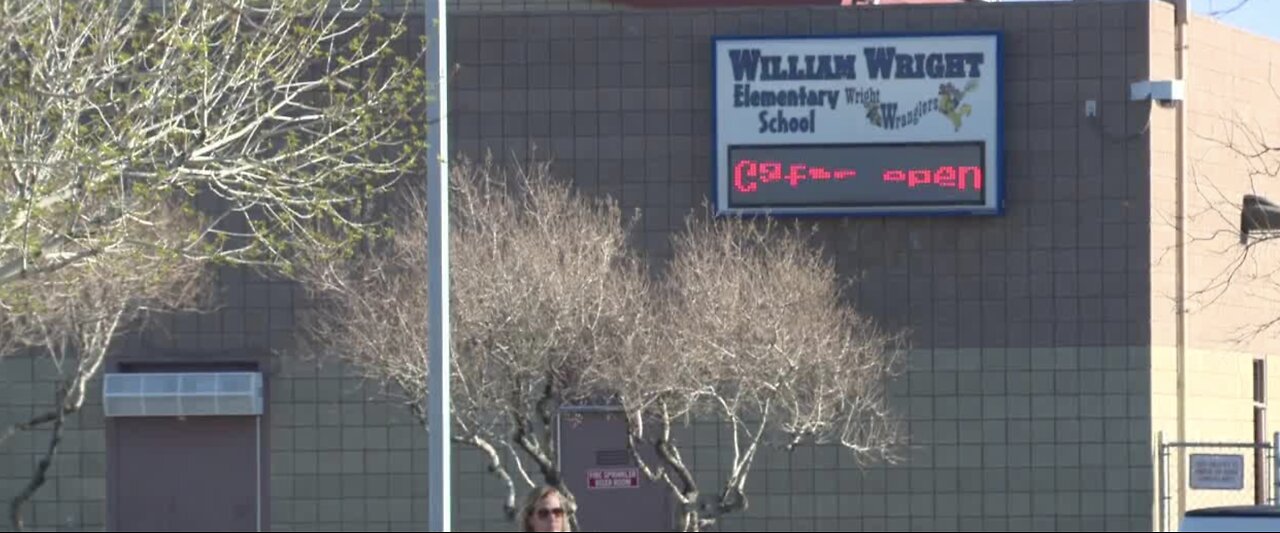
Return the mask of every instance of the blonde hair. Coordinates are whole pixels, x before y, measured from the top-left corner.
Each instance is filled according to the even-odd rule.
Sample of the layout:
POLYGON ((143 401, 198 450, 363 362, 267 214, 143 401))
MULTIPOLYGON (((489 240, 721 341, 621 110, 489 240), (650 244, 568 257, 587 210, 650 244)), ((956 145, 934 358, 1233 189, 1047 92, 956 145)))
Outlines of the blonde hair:
POLYGON ((565 531, 568 531, 569 515, 572 511, 570 503, 561 491, 555 487, 550 485, 543 485, 535 488, 526 494, 521 507, 518 517, 519 523, 522 531, 526 532, 533 531, 531 521, 537 509, 539 503, 545 498, 553 493, 560 497, 562 506, 566 512, 564 521, 565 531))

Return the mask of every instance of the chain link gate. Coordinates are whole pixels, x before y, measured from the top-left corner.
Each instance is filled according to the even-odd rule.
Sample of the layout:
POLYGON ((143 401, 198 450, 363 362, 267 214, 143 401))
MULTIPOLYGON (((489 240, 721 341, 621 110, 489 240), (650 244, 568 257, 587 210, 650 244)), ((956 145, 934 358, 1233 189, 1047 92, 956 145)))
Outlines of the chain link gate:
POLYGON ((1158 532, 1171 531, 1178 522, 1171 516, 1176 506, 1173 499, 1175 491, 1186 491, 1186 510, 1208 507, 1243 505, 1253 505, 1259 500, 1269 505, 1280 505, 1280 463, 1277 459, 1277 453, 1280 449, 1280 432, 1276 432, 1271 443, 1192 442, 1164 442, 1163 432, 1158 435, 1158 501, 1158 532), (1172 470, 1178 462, 1175 453, 1187 455, 1186 468, 1174 478, 1172 470), (1225 477, 1213 478, 1212 473, 1229 472, 1240 469, 1239 478, 1233 483, 1225 477), (1171 483, 1178 484, 1174 492, 1170 490, 1171 483))

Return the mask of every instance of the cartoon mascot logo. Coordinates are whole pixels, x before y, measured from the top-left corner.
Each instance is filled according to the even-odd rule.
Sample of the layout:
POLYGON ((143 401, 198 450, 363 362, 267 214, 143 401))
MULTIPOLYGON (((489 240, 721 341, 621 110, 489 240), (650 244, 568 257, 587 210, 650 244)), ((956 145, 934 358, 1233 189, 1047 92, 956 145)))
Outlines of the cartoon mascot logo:
POLYGON ((958 90, 952 83, 945 83, 939 87, 939 111, 951 121, 957 132, 961 128, 964 118, 970 115, 972 111, 971 105, 963 102, 965 96, 978 88, 978 80, 970 80, 963 91, 958 90))
POLYGON ((917 124, 928 112, 937 111, 948 119, 958 132, 961 128, 965 119, 972 114, 972 105, 964 102, 965 97, 976 90, 979 85, 978 80, 970 80, 962 90, 949 82, 939 86, 937 97, 918 102, 911 110, 904 113, 898 110, 898 104, 881 102, 878 97, 863 101, 866 119, 874 126, 889 129, 895 129, 917 124))

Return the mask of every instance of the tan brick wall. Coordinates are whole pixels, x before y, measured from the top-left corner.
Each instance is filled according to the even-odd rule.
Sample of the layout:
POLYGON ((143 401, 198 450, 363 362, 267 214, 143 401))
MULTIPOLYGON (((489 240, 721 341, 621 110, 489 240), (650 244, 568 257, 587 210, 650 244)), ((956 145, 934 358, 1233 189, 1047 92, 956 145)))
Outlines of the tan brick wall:
MULTIPOLYGON (((1188 295, 1186 371, 1185 441, 1248 442, 1252 440, 1252 363, 1255 357, 1268 357, 1268 383, 1280 385, 1280 342, 1274 333, 1255 334, 1255 327, 1280 316, 1277 270, 1280 266, 1280 245, 1262 245, 1244 257, 1238 234, 1241 198, 1246 192, 1280 198, 1280 178, 1251 175, 1257 164, 1234 149, 1232 144, 1246 150, 1243 126, 1273 139, 1280 133, 1280 94, 1271 89, 1280 86, 1280 44, 1233 28, 1204 17, 1193 16, 1189 30, 1187 167, 1185 191, 1187 208, 1186 291, 1188 295)), ((1176 162, 1176 113, 1174 108, 1153 105, 1150 139, 1151 209, 1152 429, 1169 441, 1179 440, 1176 358, 1176 162)), ((1174 10, 1168 3, 1151 3, 1151 80, 1176 78, 1174 10)), ((1176 491, 1186 483, 1175 454, 1169 484, 1173 490, 1170 517, 1176 523, 1180 509, 1252 502, 1252 475, 1247 475, 1245 492, 1187 491, 1183 502, 1176 491)), ((1247 469, 1252 469, 1252 454, 1246 450, 1218 450, 1196 449, 1196 453, 1240 453, 1246 455, 1247 469)), ((1268 433, 1280 428, 1280 407, 1269 410, 1268 433)), ((1273 389, 1268 406, 1280 406, 1273 389)), ((1274 169, 1280 158, 1272 158, 1269 163, 1274 169)))
MULTIPOLYGON (((1194 350, 1187 351, 1186 360, 1188 374, 1185 442, 1216 443, 1249 443, 1253 441, 1252 398, 1252 379, 1254 354, 1245 352, 1194 350)), ((1254 499, 1253 454, 1251 450, 1240 448, 1195 447, 1183 450, 1172 450, 1167 471, 1171 498, 1168 516, 1175 524, 1182 510, 1213 506, 1253 504, 1254 499), (1227 454, 1244 455, 1245 475, 1244 489, 1239 491, 1191 490, 1185 488, 1187 463, 1179 462, 1179 456, 1192 453, 1227 454), (1185 493, 1185 501, 1179 500, 1179 490, 1185 493)), ((1165 442, 1178 442, 1175 353, 1172 347, 1154 349, 1151 397, 1153 442, 1161 432, 1165 442)), ((1266 423, 1267 442, 1271 442, 1273 433, 1280 428, 1280 413, 1273 409, 1268 412, 1266 423)), ((1269 387, 1280 386, 1280 368, 1269 367, 1266 379, 1269 387)), ((1263 482, 1269 493, 1274 482, 1273 472, 1268 469, 1263 482)), ((1273 397, 1270 406, 1278 404, 1273 397)))
POLYGON ((1188 226, 1191 239, 1187 257, 1190 299, 1189 342, 1195 348, 1224 348, 1251 353, 1280 355, 1280 329, 1257 335, 1253 329, 1280 316, 1280 240, 1253 247, 1246 258, 1238 239, 1240 203, 1244 194, 1258 194, 1280 202, 1280 152, 1256 158, 1241 155, 1258 151, 1265 144, 1275 148, 1280 140, 1280 42, 1253 35, 1206 18, 1196 17, 1192 20, 1188 105, 1189 119, 1188 226))

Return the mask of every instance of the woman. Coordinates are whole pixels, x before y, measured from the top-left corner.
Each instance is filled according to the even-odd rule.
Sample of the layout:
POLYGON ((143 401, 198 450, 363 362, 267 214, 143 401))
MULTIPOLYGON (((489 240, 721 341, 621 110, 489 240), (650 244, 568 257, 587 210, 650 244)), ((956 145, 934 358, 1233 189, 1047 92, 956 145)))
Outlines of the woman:
POLYGON ((519 517, 523 532, 565 532, 570 530, 568 526, 568 503, 562 499, 559 491, 554 487, 545 485, 536 488, 526 495, 519 517))

